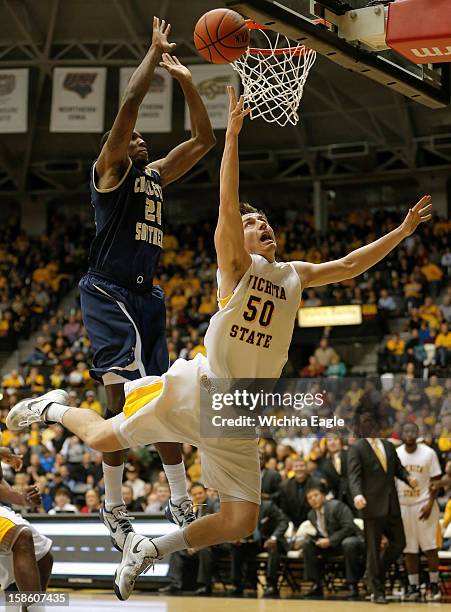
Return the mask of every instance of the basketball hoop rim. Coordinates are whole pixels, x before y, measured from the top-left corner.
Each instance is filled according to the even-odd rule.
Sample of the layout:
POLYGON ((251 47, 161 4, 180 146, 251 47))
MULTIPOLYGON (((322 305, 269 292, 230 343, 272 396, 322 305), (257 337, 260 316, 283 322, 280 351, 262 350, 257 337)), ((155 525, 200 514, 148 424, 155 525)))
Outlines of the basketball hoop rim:
MULTIPOLYGON (((295 56, 302 55, 307 53, 311 50, 302 45, 297 45, 297 46, 281 48, 261 48, 249 47, 247 51, 248 54, 261 55, 265 56, 289 54, 295 56)), ((258 23, 251 19, 245 20, 247 26, 249 30, 273 30, 268 26, 258 23)))

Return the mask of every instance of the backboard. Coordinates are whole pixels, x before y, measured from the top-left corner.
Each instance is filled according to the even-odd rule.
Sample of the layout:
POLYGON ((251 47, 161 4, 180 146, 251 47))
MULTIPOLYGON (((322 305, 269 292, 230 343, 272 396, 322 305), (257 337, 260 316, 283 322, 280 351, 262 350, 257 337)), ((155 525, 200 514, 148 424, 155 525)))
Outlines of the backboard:
MULTIPOLYGON (((443 108, 450 104, 450 63, 417 65, 391 50, 371 51, 360 42, 349 42, 344 38, 339 36, 335 28, 331 28, 318 19, 318 9, 315 16, 310 12, 313 3, 308 0, 232 0, 227 5, 247 17, 311 48, 336 63, 347 69, 361 74, 392 90, 402 94, 412 100, 431 108, 443 108)), ((350 9, 361 9, 369 5, 369 0, 319 0, 316 4, 318 8, 330 6, 335 11, 340 10, 340 6, 346 6, 350 9)))

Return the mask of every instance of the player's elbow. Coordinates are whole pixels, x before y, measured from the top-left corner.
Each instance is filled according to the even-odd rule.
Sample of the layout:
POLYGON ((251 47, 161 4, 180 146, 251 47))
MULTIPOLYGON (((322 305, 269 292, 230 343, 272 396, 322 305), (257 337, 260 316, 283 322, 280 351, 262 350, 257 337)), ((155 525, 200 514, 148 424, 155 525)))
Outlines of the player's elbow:
POLYGON ((361 273, 360 268, 357 262, 353 258, 349 257, 344 257, 341 261, 341 272, 342 280, 348 280, 353 278, 357 276, 361 273))
POLYGON ((209 151, 215 146, 216 142, 216 138, 211 128, 206 128, 204 132, 200 132, 196 137, 196 141, 198 145, 201 149, 204 154, 205 154, 209 151))

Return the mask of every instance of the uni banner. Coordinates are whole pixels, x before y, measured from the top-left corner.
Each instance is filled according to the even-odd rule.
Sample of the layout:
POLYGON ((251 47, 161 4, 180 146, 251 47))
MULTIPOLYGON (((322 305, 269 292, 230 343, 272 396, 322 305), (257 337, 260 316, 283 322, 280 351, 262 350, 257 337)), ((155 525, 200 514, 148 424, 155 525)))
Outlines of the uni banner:
POLYGON ((23 133, 27 132, 28 126, 28 93, 29 69, 25 68, 23 69, 6 69, 0 70, 0 133, 23 133))
MULTIPOLYGON (((215 65, 191 65, 189 68, 193 76, 193 81, 200 93, 206 106, 212 125, 213 129, 225 129, 227 125, 229 102, 227 91, 227 86, 230 85, 234 86, 236 91, 239 92, 239 78, 237 73, 228 65, 215 65)), ((185 129, 190 130, 190 119, 188 107, 185 104, 185 129)))
POLYGON ((55 68, 53 72, 53 84, 50 132, 68 132, 99 133, 104 130, 104 117, 106 74, 106 68, 70 67, 72 68, 55 68))
MULTIPOLYGON (((140 108, 136 125, 136 129, 143 133, 169 133, 172 129, 172 111, 173 79, 166 70, 156 67, 153 77, 150 88, 143 101, 140 108)), ((131 77, 135 70, 133 67, 122 67, 120 71, 119 94, 119 105, 127 85, 131 77)))

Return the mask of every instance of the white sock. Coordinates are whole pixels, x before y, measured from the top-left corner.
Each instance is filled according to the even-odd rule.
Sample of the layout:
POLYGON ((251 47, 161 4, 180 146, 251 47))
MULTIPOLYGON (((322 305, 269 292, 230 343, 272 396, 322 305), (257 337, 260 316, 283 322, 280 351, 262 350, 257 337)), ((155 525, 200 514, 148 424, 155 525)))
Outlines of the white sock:
POLYGON ((169 485, 171 493, 171 500, 175 505, 179 505, 184 500, 188 498, 185 468, 183 460, 181 463, 173 465, 167 465, 163 464, 163 466, 169 485))
POLYGON ((158 558, 161 558, 174 552, 191 547, 185 538, 185 528, 156 538, 152 538, 152 542, 155 546, 157 550, 158 558))
POLYGON ((122 483, 124 468, 124 464, 117 466, 111 466, 103 462, 102 464, 104 476, 105 497, 104 500, 106 509, 109 510, 116 506, 124 504, 122 496, 122 483))
POLYGON ((409 585, 414 586, 419 586, 419 574, 410 574, 409 573, 408 578, 409 585))
POLYGON ((429 577, 430 583, 438 583, 439 581, 439 572, 437 571, 430 571, 429 573, 429 577))
POLYGON ((52 402, 46 410, 45 417, 47 421, 51 421, 61 423, 65 413, 72 408, 71 407, 61 404, 54 402, 52 402))

